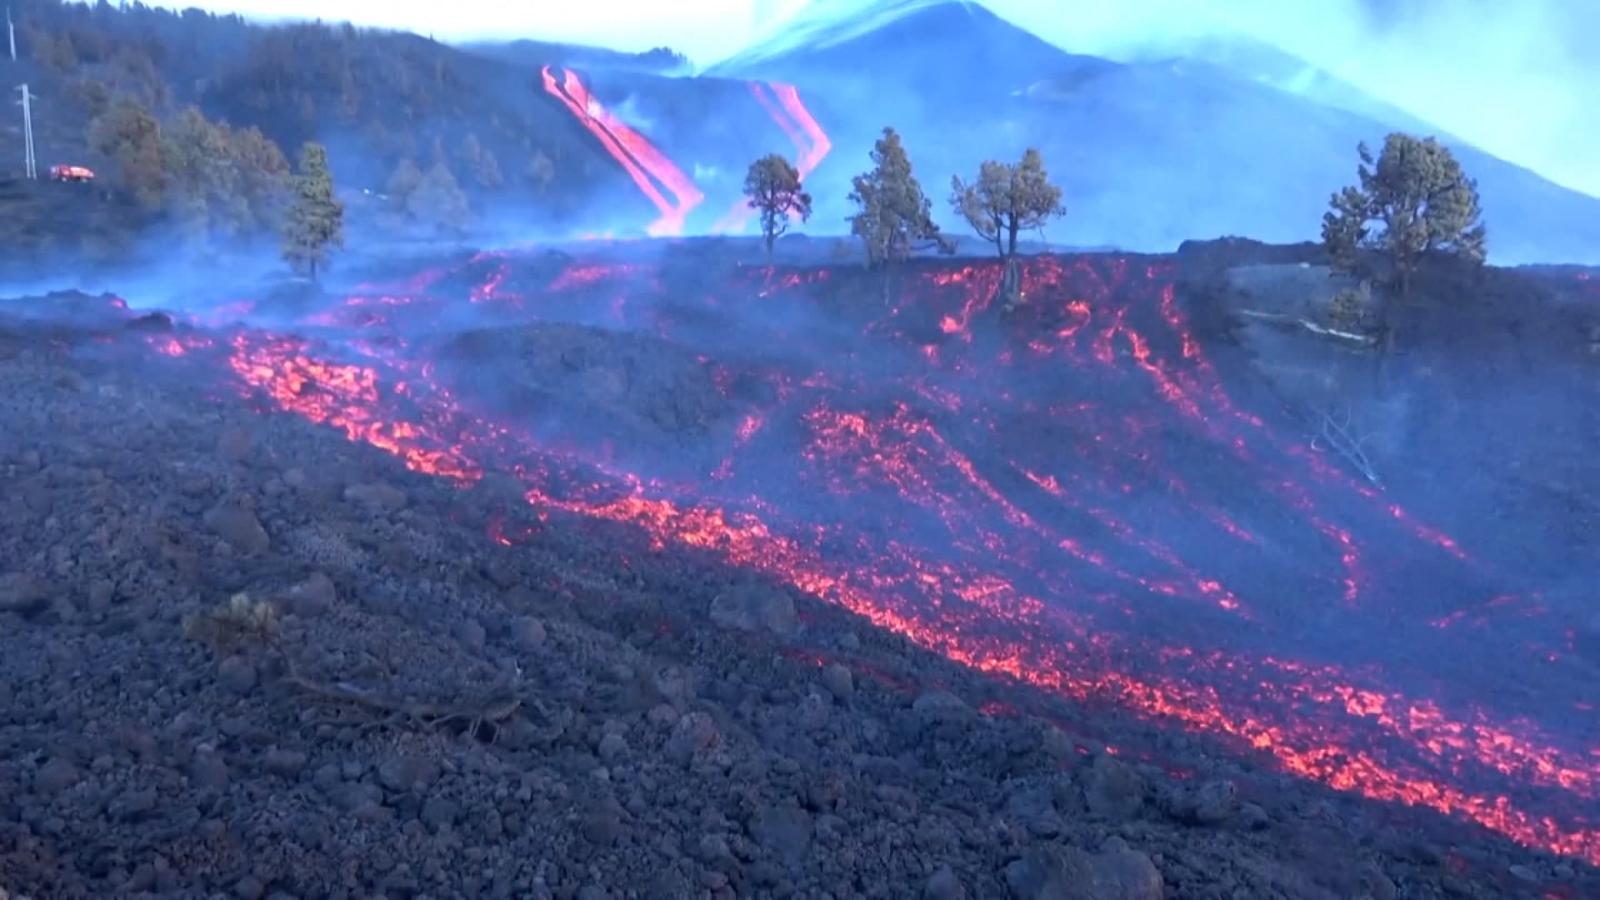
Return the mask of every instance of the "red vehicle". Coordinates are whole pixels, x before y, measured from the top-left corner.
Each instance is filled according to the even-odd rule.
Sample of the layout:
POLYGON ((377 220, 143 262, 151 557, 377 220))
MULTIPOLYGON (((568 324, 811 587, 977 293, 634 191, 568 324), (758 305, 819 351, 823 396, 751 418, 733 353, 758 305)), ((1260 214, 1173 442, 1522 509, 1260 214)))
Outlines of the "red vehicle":
POLYGON ((73 165, 54 165, 49 170, 51 179, 57 181, 85 182, 92 181, 95 177, 94 171, 86 167, 73 165))

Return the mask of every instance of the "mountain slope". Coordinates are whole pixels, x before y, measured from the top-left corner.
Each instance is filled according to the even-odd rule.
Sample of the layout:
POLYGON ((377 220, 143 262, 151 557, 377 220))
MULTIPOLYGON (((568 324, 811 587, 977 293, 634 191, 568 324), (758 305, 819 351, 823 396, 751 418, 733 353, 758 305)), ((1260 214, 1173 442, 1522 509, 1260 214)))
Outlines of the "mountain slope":
MULTIPOLYGON (((941 202, 949 174, 973 172, 982 158, 1017 156, 1026 146, 1037 146, 1067 189, 1070 217, 1049 234, 1054 241, 1151 249, 1168 248, 1187 237, 1237 233, 1284 241, 1313 237, 1329 194, 1355 178, 1356 143, 1378 144, 1389 130, 1416 129, 1421 123, 1377 102, 1361 103, 1349 93, 1297 95, 1214 66, 1178 60, 1123 64, 1063 52, 973 3, 950 0, 911 0, 840 16, 828 3, 786 33, 708 69, 723 77, 781 79, 798 84, 834 137, 835 152, 812 180, 821 222, 842 218, 849 177, 866 166, 871 141, 882 126, 892 124, 904 134, 926 191, 941 202)), ((1588 261, 1600 257, 1600 202, 1457 142, 1450 142, 1481 187, 1494 259, 1507 262, 1546 259, 1588 261)))

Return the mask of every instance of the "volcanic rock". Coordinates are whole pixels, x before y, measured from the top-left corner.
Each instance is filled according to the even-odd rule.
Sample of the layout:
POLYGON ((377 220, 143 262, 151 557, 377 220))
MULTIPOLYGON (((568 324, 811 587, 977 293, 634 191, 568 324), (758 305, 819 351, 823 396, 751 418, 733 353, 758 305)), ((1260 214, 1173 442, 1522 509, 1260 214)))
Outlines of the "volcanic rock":
POLYGON ((599 741, 596 751, 601 760, 609 764, 628 751, 628 742, 623 735, 613 732, 608 732, 599 741))
POLYGON ((466 646, 474 650, 480 650, 484 648, 487 637, 487 633, 484 627, 477 621, 473 619, 467 619, 457 624, 455 631, 456 637, 466 646))
POLYGON ((442 797, 435 796, 428 799, 423 805, 421 811, 421 820, 428 826, 436 831, 447 826, 454 825, 459 815, 459 806, 452 801, 442 797))
POLYGON ((241 462, 249 458, 254 448, 254 439, 251 432, 243 428, 233 428, 224 431, 217 443, 217 451, 222 458, 231 462, 241 462))
POLYGON ((238 551, 247 555, 262 555, 270 548, 270 538, 256 515, 235 501, 226 500, 205 514, 204 519, 206 525, 223 538, 238 551))
POLYGON ((196 754, 190 766, 189 777, 196 786, 204 790, 219 791, 227 786, 229 779, 229 771, 227 765, 216 753, 207 751, 196 754))
POLYGON ((753 632, 763 630, 780 635, 792 634, 798 623, 793 599, 788 593, 770 586, 750 584, 730 589, 713 598, 710 608, 710 618, 721 627, 753 632))
POLYGON ((1201 785, 1193 799, 1192 814, 1194 820, 1201 824, 1212 825, 1224 822, 1236 812, 1238 807, 1237 786, 1230 780, 1210 780, 1201 785))
POLYGON ((608 847, 614 844, 622 834, 623 826, 623 811, 613 797, 604 797, 592 803, 583 815, 580 832, 586 841, 598 847, 608 847))
POLYGON ((1075 848, 1043 847, 1034 849, 1005 867, 1003 875, 1012 896, 1018 900, 1164 900, 1164 884, 1159 872, 1148 855, 1132 849, 1119 838, 1112 838, 1097 855, 1075 848))
POLYGON ((965 900, 967 893, 959 878, 949 866, 945 865, 940 867, 928 880, 925 884, 923 894, 925 900, 965 900))
POLYGON ((173 320, 169 315, 159 312, 151 312, 136 317, 128 321, 124 326, 131 331, 154 332, 170 332, 174 326, 173 320))
POLYGON ((401 490, 390 485, 381 483, 355 484, 346 488, 343 495, 345 500, 362 505, 375 510, 390 511, 397 511, 406 507, 409 501, 408 496, 401 490))
POLYGON ((836 663, 828 666, 822 672, 821 681, 824 688, 837 700, 841 702, 848 700, 854 692, 854 685, 853 674, 849 668, 841 664, 836 663))
POLYGON ((1265 830, 1271 823, 1270 817, 1262 807, 1253 803, 1244 803, 1240 809, 1240 824, 1247 829, 1253 831, 1265 830))
POLYGON ((703 712, 695 711, 682 716, 673 727, 673 731, 664 748, 666 758, 681 764, 686 764, 698 755, 714 747, 720 737, 718 730, 710 715, 703 712))
POLYGON ((255 665, 243 656, 233 655, 224 659, 218 664, 217 677, 220 684, 228 690, 238 694, 246 694, 256 686, 258 676, 255 665))
POLYGON ((510 627, 511 638, 515 644, 525 650, 533 650, 543 645, 547 638, 547 631, 542 621, 532 616, 521 616, 513 620, 510 627))
POLYGON ((1070 736, 1056 726, 1051 725, 1045 726, 1039 737, 1039 748, 1050 758, 1058 763, 1063 763, 1076 758, 1076 747, 1070 736))
POLYGON ((958 696, 947 691, 933 690, 921 694, 913 701, 912 710, 915 714, 929 721, 937 722, 954 721, 968 717, 972 711, 970 706, 958 696))
POLYGON ((290 779, 296 778, 304 767, 307 761, 307 755, 299 751, 273 748, 262 757, 262 766, 265 771, 278 776, 290 779))
POLYGON ((389 790, 400 794, 426 790, 439 775, 439 767, 433 760, 415 755, 404 754, 388 757, 379 764, 377 770, 380 783, 389 790))
POLYGON ((1088 773, 1085 788, 1085 799, 1090 810, 1096 814, 1108 818, 1125 818, 1136 814, 1143 804, 1146 787, 1142 777, 1130 766, 1107 753, 1101 753, 1095 760, 1088 773))
POLYGON ((694 851, 696 858, 709 865, 718 866, 734 862, 734 857, 725 838, 718 834, 704 834, 695 845, 694 851))
POLYGON ((658 669, 651 678, 651 686, 656 695, 677 709, 683 709, 694 696, 694 689, 690 673, 680 666, 670 665, 658 669))
POLYGON ((1017 785, 1006 800, 1005 813, 1034 834, 1043 837, 1050 837, 1059 833, 1062 827, 1061 821, 1055 810, 1053 794, 1049 784, 1030 781, 1017 785))
POLYGON ((26 573, 12 573, 0 575, 0 613, 14 612, 26 615, 38 611, 48 604, 50 594, 49 585, 42 579, 26 573))
POLYGON ((309 578, 286 591, 280 599, 285 609, 302 617, 311 618, 319 616, 327 612, 337 604, 338 594, 335 585, 327 575, 318 572, 312 574, 309 578))
POLYGON ((791 865, 798 863, 803 857, 811 842, 813 824, 810 814, 792 805, 766 806, 752 817, 747 827, 751 837, 759 844, 782 858, 791 865))
POLYGON ((106 812, 113 820, 136 821, 155 808, 157 801, 157 792, 152 788, 131 788, 117 795, 107 806, 106 812))
POLYGON ((61 793, 79 782, 82 773, 69 761, 59 756, 50 759, 35 773, 33 783, 34 790, 42 794, 51 795, 61 793))

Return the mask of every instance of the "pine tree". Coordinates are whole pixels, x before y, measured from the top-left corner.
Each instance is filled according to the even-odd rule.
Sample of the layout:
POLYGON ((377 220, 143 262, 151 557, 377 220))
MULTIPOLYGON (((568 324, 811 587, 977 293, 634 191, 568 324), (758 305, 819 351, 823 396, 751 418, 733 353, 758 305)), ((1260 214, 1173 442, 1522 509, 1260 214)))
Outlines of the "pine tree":
POLYGON ((888 273, 893 265, 906 259, 920 246, 932 242, 945 252, 954 252, 954 245, 943 237, 931 217, 931 203, 923 192, 899 136, 893 128, 886 127, 871 154, 875 168, 854 178, 850 199, 859 209, 850 219, 852 234, 862 239, 869 267, 885 268, 884 292, 886 301, 889 293, 888 273))
POLYGON ((465 230, 470 219, 470 209, 467 198, 449 167, 441 160, 433 164, 417 183, 405 200, 406 209, 416 221, 431 225, 437 231, 459 234, 465 230))
POLYGON ((791 215, 798 215, 802 221, 808 220, 812 209, 812 197, 802 189, 799 172, 786 158, 778 154, 771 154, 752 162, 743 186, 749 207, 759 211, 768 264, 772 262, 775 239, 787 231, 791 215))
POLYGON ((465 162, 466 169, 478 187, 485 189, 495 189, 504 185, 504 179, 497 160, 492 152, 484 147, 474 133, 469 133, 463 141, 462 156, 465 162))
POLYGON ((1002 259, 1016 256, 1019 232, 1041 228, 1050 218, 1065 214, 1060 188, 1050 182, 1038 151, 1029 147, 1019 164, 1013 165, 992 161, 982 162, 978 179, 969 185, 956 176, 952 178, 952 207, 985 239, 995 244, 1002 259))
POLYGON ((283 249, 284 258, 298 270, 307 272, 312 278, 316 278, 330 248, 343 246, 343 206, 335 197, 325 149, 322 145, 308 141, 301 150, 299 170, 294 183, 293 201, 285 221, 283 249))
POLYGON ((130 97, 123 96, 118 98, 90 123, 88 131, 88 144, 99 155, 113 162, 124 188, 131 192, 145 210, 154 211, 163 207, 166 184, 161 125, 145 105, 130 97))
POLYGON ((1359 145, 1359 186, 1348 186, 1333 196, 1323 220, 1322 237, 1336 270, 1359 273, 1361 250, 1379 251, 1386 259, 1402 295, 1409 293, 1412 278, 1424 256, 1440 253, 1477 265, 1486 259, 1486 231, 1482 223, 1476 183, 1465 175, 1450 151, 1431 137, 1422 140, 1402 133, 1391 133, 1376 161, 1365 144, 1359 145))

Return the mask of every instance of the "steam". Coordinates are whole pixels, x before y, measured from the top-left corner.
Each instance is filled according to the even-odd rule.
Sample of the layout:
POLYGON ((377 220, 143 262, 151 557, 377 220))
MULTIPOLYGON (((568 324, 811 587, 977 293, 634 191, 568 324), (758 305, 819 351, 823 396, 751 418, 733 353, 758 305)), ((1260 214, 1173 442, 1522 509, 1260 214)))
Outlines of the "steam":
POLYGON ((990 9, 1070 51, 1128 60, 1181 51, 1207 39, 1242 39, 1266 42, 1492 154, 1531 169, 1564 186, 1600 197, 1600 141, 1590 124, 1589 107, 1600 86, 1600 56, 1583 44, 1600 31, 1600 5, 1550 0, 1498 3, 1487 0, 1410 0, 1401 4, 1374 0, 1150 0, 1074 7, 1071 16, 1050 15, 1048 5, 1031 0, 990 0, 990 9))

